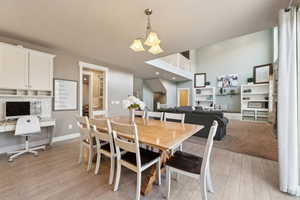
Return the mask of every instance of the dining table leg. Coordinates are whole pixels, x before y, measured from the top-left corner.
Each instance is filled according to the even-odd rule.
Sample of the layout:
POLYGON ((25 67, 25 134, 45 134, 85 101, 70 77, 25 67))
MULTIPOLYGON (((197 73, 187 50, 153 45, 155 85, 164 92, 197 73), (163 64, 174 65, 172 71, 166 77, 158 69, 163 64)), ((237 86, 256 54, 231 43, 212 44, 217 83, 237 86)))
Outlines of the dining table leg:
MULTIPOLYGON (((141 194, 145 196, 146 195, 150 192, 152 191, 152 187, 157 177, 157 174, 156 165, 153 165, 150 170, 150 173, 148 174, 143 182, 143 184, 141 190, 141 194)), ((161 167, 160 165, 161 171, 162 172, 166 171, 165 170, 165 164, 168 159, 169 159, 170 153, 167 151, 160 151, 161 167)))

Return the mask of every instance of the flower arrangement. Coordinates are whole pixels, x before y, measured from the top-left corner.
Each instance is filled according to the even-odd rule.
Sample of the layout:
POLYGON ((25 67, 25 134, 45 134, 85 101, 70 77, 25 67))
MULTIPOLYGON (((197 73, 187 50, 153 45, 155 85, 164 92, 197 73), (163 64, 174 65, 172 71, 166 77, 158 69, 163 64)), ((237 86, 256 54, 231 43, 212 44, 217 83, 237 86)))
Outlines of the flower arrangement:
POLYGON ((127 99, 123 100, 123 106, 124 108, 128 108, 130 110, 137 109, 144 110, 145 106, 145 103, 139 99, 134 96, 129 96, 127 99))

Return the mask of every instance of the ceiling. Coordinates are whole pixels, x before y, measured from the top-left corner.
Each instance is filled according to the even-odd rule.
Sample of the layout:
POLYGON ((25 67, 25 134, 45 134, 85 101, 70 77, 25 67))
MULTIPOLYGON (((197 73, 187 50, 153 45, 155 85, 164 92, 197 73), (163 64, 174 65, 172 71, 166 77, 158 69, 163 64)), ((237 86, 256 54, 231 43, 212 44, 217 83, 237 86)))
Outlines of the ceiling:
MULTIPOLYGON (((47 47, 68 51, 74 54, 87 57, 121 67, 131 71, 138 77, 147 78, 153 78, 157 69, 143 62, 162 56, 196 48, 219 41, 266 29, 276 25, 278 9, 288 7, 289 0, 230 0, 224 1, 182 0, 77 0, 1 0, 0 13, 0 35, 32 42, 47 47), (162 42, 161 46, 165 52, 155 57, 148 52, 136 53, 128 48, 134 38, 144 36, 146 22, 146 18, 143 12, 146 7, 154 10, 151 19, 153 29, 158 33, 162 42)), ((172 80, 173 75, 166 72, 160 71, 160 77, 172 80)), ((180 80, 179 76, 176 80, 180 80)))

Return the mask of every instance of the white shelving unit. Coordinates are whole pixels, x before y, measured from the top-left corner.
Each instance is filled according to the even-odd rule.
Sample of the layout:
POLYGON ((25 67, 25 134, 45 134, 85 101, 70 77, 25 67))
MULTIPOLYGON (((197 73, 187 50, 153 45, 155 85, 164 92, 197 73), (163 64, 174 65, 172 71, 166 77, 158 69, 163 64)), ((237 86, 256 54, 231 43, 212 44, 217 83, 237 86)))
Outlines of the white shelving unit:
POLYGON ((267 121, 269 116, 269 112, 271 111, 272 100, 273 98, 272 93, 270 88, 270 84, 249 84, 247 85, 242 85, 241 88, 241 119, 243 120, 258 121, 267 121))
POLYGON ((200 106, 204 108, 205 109, 213 109, 215 104, 216 99, 215 88, 216 87, 205 87, 201 88, 194 88, 194 99, 193 106, 200 106))

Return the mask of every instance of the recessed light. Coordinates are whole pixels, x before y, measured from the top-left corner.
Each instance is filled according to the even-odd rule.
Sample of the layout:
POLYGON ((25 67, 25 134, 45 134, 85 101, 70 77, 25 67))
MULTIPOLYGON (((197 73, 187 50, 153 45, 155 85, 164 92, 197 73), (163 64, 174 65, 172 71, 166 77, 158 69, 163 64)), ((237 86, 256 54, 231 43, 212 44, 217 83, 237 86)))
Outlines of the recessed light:
POLYGON ((159 72, 155 72, 156 76, 157 75, 161 74, 159 72))
POLYGON ((172 76, 172 80, 175 80, 177 78, 173 77, 172 76))

